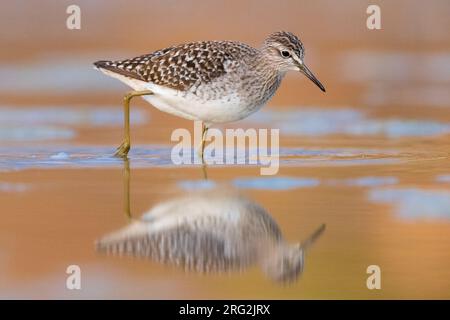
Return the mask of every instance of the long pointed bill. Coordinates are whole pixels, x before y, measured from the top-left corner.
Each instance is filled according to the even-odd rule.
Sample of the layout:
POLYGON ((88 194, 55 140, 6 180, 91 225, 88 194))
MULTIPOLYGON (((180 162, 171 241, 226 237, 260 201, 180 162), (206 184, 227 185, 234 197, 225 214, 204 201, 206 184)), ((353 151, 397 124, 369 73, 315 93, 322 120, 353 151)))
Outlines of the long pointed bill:
POLYGON ((305 64, 301 64, 299 67, 301 72, 304 74, 313 82, 324 92, 326 91, 324 87, 321 83, 314 75, 305 64))

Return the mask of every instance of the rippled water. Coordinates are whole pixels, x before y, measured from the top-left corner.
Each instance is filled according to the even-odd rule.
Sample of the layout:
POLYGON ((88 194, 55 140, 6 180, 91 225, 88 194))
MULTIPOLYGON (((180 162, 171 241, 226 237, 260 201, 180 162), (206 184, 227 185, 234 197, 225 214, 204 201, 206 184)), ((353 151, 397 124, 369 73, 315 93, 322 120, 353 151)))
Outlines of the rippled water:
MULTIPOLYGON (((0 298, 450 298, 450 97, 447 89, 449 84, 450 47, 436 43, 429 49, 430 41, 440 41, 448 15, 441 16, 448 8, 444 1, 438 5, 433 25, 425 28, 419 14, 414 22, 421 26, 420 30, 434 31, 425 36, 392 21, 398 30, 383 29, 376 41, 360 28, 359 4, 348 1, 345 14, 318 9, 330 4, 322 0, 318 4, 290 2, 281 20, 271 14, 280 7, 248 10, 244 17, 231 5, 223 10, 224 17, 233 17, 237 24, 215 30, 214 27, 183 20, 186 12, 194 14, 185 2, 175 8, 161 4, 156 6, 174 26, 150 37, 131 22, 128 31, 118 30, 112 21, 117 21, 117 13, 139 16, 140 12, 109 0, 110 5, 98 6, 84 1, 85 8, 99 13, 96 21, 86 14, 86 27, 72 38, 48 22, 46 36, 35 30, 16 34, 17 39, 0 30, 1 38, 20 45, 28 33, 36 38, 26 40, 32 50, 16 50, 0 63, 0 298), (212 164, 212 157, 206 157, 207 165, 174 165, 170 154, 175 143, 169 140, 174 128, 192 129, 192 124, 163 114, 138 99, 132 103, 132 148, 127 162, 112 155, 123 138, 121 96, 128 89, 91 68, 91 61, 139 54, 150 49, 129 37, 148 39, 151 50, 188 38, 230 38, 223 30, 259 42, 259 35, 241 34, 248 29, 248 11, 267 19, 251 15, 252 21, 273 22, 272 29, 286 23, 290 30, 304 29, 308 63, 324 83, 328 92, 324 95, 299 75, 288 75, 271 104, 243 121, 218 127, 223 128, 280 128, 280 169, 276 176, 260 176, 260 165, 212 164), (66 290, 67 267, 76 263, 82 270, 82 291, 66 290), (382 271, 382 290, 366 289, 367 266, 378 264, 382 271), (305 28, 320 18, 322 31, 305 28), (187 25, 195 24, 190 32, 185 30, 187 25), (193 30, 206 30, 206 35, 193 30), (300 28, 298 19, 306 23, 300 28)), ((405 21, 404 8, 385 4, 398 21, 405 21)), ((220 3, 197 9, 205 16, 215 14, 220 3)), ((247 162, 258 154, 258 149, 250 149, 244 157, 247 162)), ((22 24, 32 25, 34 15, 22 24)), ((155 22, 135 18, 147 25, 155 22)), ((413 3, 422 10, 422 3, 413 3)), ((55 6, 44 1, 43 6, 55 6)))

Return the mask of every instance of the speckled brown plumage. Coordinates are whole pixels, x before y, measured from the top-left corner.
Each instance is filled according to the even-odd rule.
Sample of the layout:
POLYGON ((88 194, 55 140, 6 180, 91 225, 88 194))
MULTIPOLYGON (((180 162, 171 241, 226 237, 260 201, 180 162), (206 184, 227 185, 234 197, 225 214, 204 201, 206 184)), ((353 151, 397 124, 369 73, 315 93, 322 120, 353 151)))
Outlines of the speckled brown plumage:
POLYGON ((210 272, 227 271, 243 269, 254 263, 260 258, 261 250, 266 251, 261 246, 275 245, 283 243, 281 231, 271 216, 259 205, 242 197, 218 194, 209 192, 204 193, 200 192, 159 204, 154 210, 157 214, 151 212, 138 221, 102 238, 97 244, 97 250, 119 255, 128 255, 147 258, 162 263, 174 264, 183 267, 187 270, 195 270, 201 272, 210 272), (162 228, 152 228, 157 225, 166 226, 162 228))
POLYGON ((184 269, 203 273, 241 271, 253 265, 258 265, 272 279, 279 282, 290 282, 295 280, 303 270, 304 260, 304 251, 312 245, 324 231, 324 224, 302 243, 290 244, 284 240, 280 228, 270 214, 256 203, 227 189, 218 188, 206 191, 198 191, 165 201, 156 205, 140 219, 134 221, 123 228, 102 237, 96 244, 97 251, 120 256, 124 255, 150 259, 157 262, 183 267, 184 269))
POLYGON ((138 92, 149 91, 153 94, 141 96, 159 110, 187 119, 203 121, 207 126, 240 120, 259 110, 274 95, 288 71, 299 71, 304 74, 325 92, 324 88, 304 63, 304 47, 298 38, 291 33, 282 31, 269 35, 258 49, 237 41, 212 41, 194 42, 171 47, 134 58, 115 61, 99 61, 94 64, 102 72, 121 81, 138 92))

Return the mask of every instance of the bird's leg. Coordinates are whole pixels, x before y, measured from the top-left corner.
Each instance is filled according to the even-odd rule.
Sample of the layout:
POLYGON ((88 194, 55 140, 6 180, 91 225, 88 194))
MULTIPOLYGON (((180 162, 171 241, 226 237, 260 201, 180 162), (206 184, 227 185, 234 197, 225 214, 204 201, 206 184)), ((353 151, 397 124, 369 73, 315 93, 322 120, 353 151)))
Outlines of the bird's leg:
POLYGON ((127 219, 130 220, 132 218, 130 206, 130 170, 129 159, 125 157, 124 162, 123 180, 124 186, 124 193, 123 202, 124 200, 123 206, 124 212, 127 219))
POLYGON ((208 180, 207 170, 207 166, 206 163, 203 163, 202 166, 202 171, 204 180, 208 180))
POLYGON ((131 91, 126 94, 123 99, 124 105, 124 140, 120 146, 117 149, 114 155, 118 157, 126 158, 128 153, 130 149, 130 112, 129 107, 130 101, 133 97, 147 95, 151 95, 154 93, 149 90, 144 90, 142 91, 131 91))
POLYGON ((206 139, 208 128, 203 122, 202 124, 202 139, 200 149, 200 154, 202 161, 202 167, 203 177, 206 181, 208 179, 207 172, 207 166, 204 160, 204 151, 206 139))

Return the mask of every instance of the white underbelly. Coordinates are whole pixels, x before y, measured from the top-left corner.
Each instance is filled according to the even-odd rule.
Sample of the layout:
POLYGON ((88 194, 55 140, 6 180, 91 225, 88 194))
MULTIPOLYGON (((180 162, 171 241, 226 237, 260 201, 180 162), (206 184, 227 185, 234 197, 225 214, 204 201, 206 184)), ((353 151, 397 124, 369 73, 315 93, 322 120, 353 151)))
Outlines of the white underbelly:
POLYGON ((143 98, 162 111, 170 113, 191 120, 199 120, 211 123, 221 123, 239 120, 246 117, 252 112, 254 108, 243 102, 241 98, 235 93, 216 99, 210 99, 206 100, 192 93, 187 93, 165 88, 162 90, 153 86, 149 86, 148 90, 152 90, 156 94, 149 96, 143 98))

